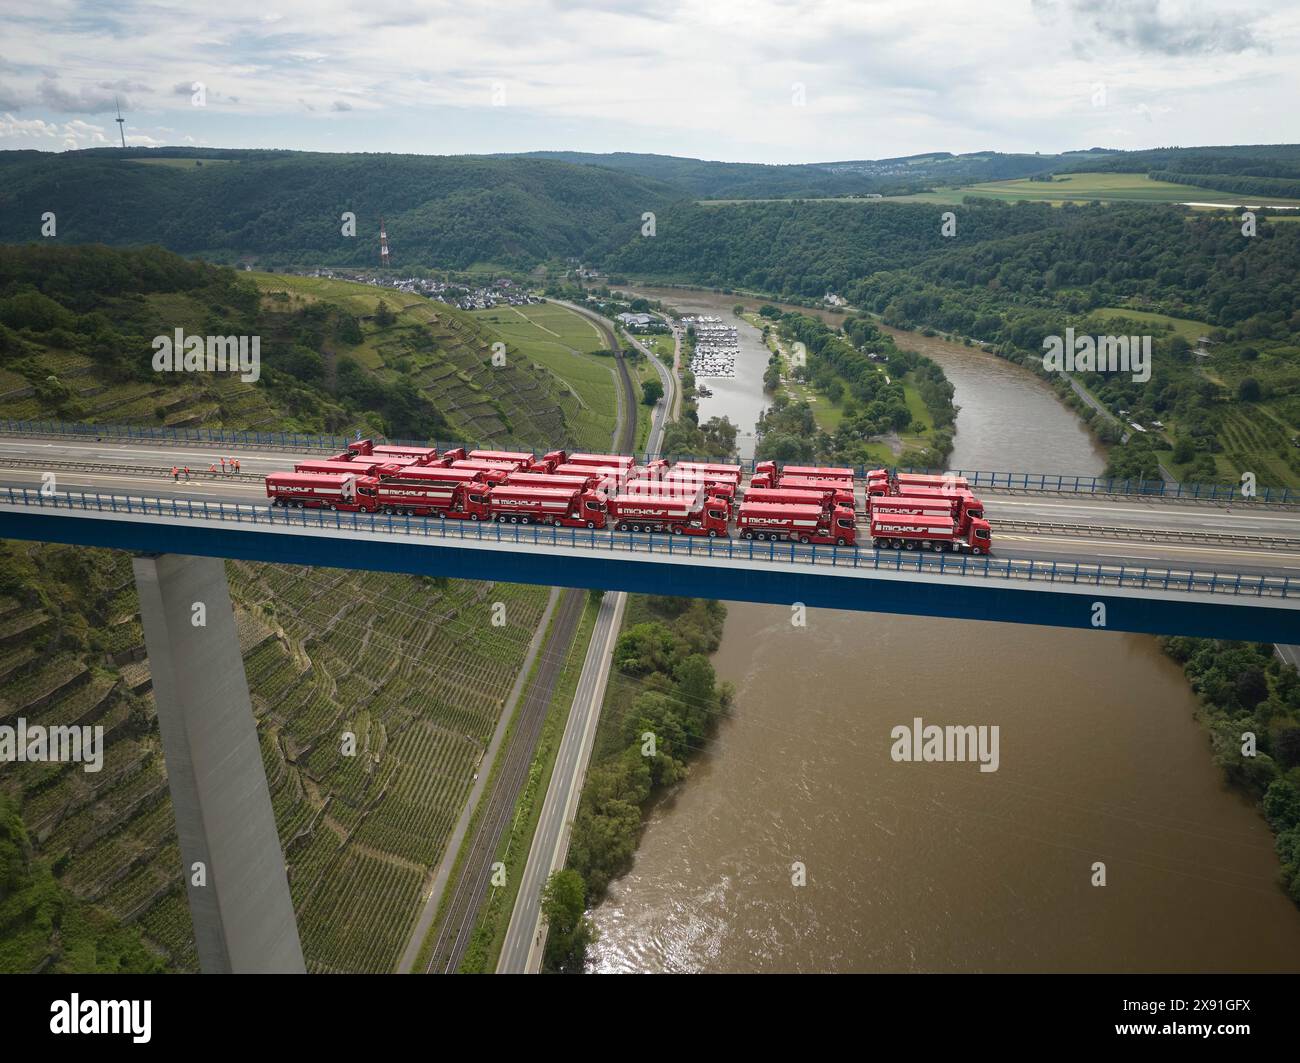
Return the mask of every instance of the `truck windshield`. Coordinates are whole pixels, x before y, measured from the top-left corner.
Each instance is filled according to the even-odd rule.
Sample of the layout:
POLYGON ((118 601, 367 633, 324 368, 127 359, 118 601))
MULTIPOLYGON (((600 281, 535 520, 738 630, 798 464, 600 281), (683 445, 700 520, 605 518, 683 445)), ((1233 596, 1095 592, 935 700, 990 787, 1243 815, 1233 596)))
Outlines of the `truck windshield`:
POLYGON ((720 520, 723 519, 723 515, 721 511, 715 510, 710 510, 709 515, 711 518, 720 520))
POLYGON ((585 503, 587 510, 600 511, 604 508, 601 503, 597 501, 588 501, 585 503))
POLYGON ((854 521, 844 518, 842 518, 837 521, 838 527, 846 529, 854 527, 854 521))
POLYGON ((986 540, 990 538, 990 531, 983 529, 977 529, 975 533, 976 538, 986 540))

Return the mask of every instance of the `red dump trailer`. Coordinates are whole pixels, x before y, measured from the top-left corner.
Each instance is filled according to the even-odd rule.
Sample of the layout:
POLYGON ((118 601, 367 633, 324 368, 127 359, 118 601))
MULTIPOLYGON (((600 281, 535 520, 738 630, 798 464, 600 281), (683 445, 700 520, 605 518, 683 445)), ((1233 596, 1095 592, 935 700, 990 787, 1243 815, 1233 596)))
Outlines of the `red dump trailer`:
MULTIPOLYGON (((835 504, 855 509, 855 496, 852 481, 782 476, 777 488, 785 490, 812 490, 830 493, 835 504)), ((763 487, 756 484, 754 486, 763 487)))
POLYGON ((476 471, 420 466, 413 466, 380 476, 378 486, 378 508, 387 513, 476 520, 485 519, 488 511, 486 498, 488 486, 476 471))
POLYGON ((377 505, 376 496, 377 482, 374 478, 346 472, 307 473, 295 471, 270 473, 266 477, 266 492, 273 505, 301 508, 326 508, 331 510, 373 512, 377 505))
POLYGON ((476 472, 480 474, 482 479, 489 484, 498 484, 506 482, 509 476, 521 471, 518 464, 463 459, 454 461, 447 467, 454 470, 458 469, 476 472))
POLYGON ((742 479, 742 469, 741 465, 714 463, 694 462, 678 462, 672 468, 672 472, 690 472, 694 474, 703 474, 718 482, 727 482, 738 487, 742 479))
POLYGON ((628 455, 580 453, 576 453, 568 456, 563 464, 619 468, 625 470, 630 470, 635 464, 635 457, 628 455))
POLYGON ((466 458, 476 461, 516 465, 522 472, 531 469, 537 460, 533 452, 513 451, 478 450, 470 450, 466 458))
POLYGON ((607 500, 603 493, 575 488, 546 488, 507 484, 492 487, 486 496, 490 518, 502 523, 541 524, 570 527, 603 528, 606 523, 607 500))
POLYGON ((870 519, 870 535, 876 549, 929 549, 937 551, 965 551, 974 554, 985 554, 991 551, 991 533, 989 524, 981 519, 972 519, 964 530, 952 517, 872 512, 870 519))
POLYGON ((593 487, 598 477, 587 475, 571 475, 526 471, 511 474, 506 482, 511 485, 536 487, 586 489, 593 487))
POLYGON ((612 489, 621 489, 623 484, 633 475, 633 468, 629 466, 604 466, 569 462, 557 465, 553 471, 554 474, 567 476, 582 475, 593 477, 596 485, 608 491, 612 489))
POLYGON ((910 493, 910 487, 931 487, 942 490, 947 493, 955 493, 962 490, 969 491, 971 486, 964 477, 953 475, 920 474, 899 472, 893 479, 894 493, 903 494, 910 493))
POLYGON ((357 476, 366 476, 395 471, 403 466, 399 464, 367 457, 359 457, 352 460, 327 460, 311 459, 295 462, 294 472, 322 474, 336 473, 357 476))
POLYGON ((800 504, 753 502, 747 498, 739 507, 737 525, 740 536, 746 539, 789 541, 827 545, 855 546, 856 530, 853 512, 841 508, 828 513, 820 504, 800 504))
POLYGON ((669 532, 679 535, 705 535, 709 537, 729 537, 728 515, 721 503, 706 499, 703 488, 693 494, 650 496, 642 494, 619 494, 609 500, 610 517, 619 531, 669 532))
POLYGON ((738 484, 725 477, 691 469, 675 468, 662 476, 660 482, 667 484, 699 485, 704 487, 709 494, 725 498, 729 501, 734 500, 738 484))
POLYGON ((404 459, 408 459, 421 466, 429 465, 437 460, 439 455, 437 449, 433 447, 411 447, 395 445, 375 445, 372 450, 372 456, 390 461, 398 461, 404 459))
POLYGON ((745 493, 743 501, 756 503, 790 505, 813 505, 829 513, 835 504, 835 491, 818 489, 756 488, 751 487, 745 493))
POLYGON ((953 517, 963 526, 971 519, 984 517, 983 503, 968 491, 960 491, 954 494, 931 488, 909 487, 906 493, 870 497, 871 512, 913 513, 925 515, 939 515, 953 517))

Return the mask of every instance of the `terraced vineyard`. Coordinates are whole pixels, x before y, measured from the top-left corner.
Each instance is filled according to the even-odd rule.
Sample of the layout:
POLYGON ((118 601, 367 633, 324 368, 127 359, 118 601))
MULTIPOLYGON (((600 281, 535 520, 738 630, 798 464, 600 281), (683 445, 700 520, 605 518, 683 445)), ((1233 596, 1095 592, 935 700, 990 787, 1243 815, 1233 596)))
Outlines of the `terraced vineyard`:
MULTIPOLYGON (((229 570, 239 633, 308 965, 313 971, 390 971, 405 940, 429 869, 440 858, 545 602, 545 589, 231 563, 229 570), (343 756, 340 743, 345 730, 356 734, 356 756, 343 756), (503 603, 504 626, 492 626, 493 605, 503 603)), ((160 744, 156 729, 129 559, 117 553, 11 543, 2 566, 7 585, 20 591, 0 599, 0 673, 5 674, 0 722, 24 716, 31 723, 98 723, 105 727, 108 746, 101 773, 86 773, 74 766, 24 764, 5 774, 4 789, 18 798, 38 856, 55 867, 60 886, 80 901, 138 929, 147 943, 179 970, 197 967, 160 744)))

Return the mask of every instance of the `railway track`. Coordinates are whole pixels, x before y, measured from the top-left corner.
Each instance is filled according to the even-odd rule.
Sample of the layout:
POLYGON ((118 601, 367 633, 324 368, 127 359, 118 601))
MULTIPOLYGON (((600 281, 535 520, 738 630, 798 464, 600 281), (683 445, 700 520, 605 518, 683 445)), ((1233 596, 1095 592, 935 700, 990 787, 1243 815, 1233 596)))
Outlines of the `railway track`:
POLYGON ((477 818, 464 865, 458 876, 424 973, 454 973, 463 961, 491 880, 492 865, 524 785, 561 670, 583 614, 585 595, 580 589, 565 589, 552 622, 552 630, 538 659, 537 670, 519 706, 497 777, 490 787, 481 815, 477 818))

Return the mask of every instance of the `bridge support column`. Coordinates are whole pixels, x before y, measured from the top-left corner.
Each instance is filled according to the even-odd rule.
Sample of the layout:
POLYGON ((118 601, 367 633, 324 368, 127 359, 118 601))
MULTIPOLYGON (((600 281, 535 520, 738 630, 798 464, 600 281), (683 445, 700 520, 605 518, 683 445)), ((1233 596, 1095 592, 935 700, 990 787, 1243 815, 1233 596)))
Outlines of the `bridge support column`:
POLYGON ((200 967, 206 973, 303 973, 305 968, 288 884, 283 851, 278 838, 222 559, 163 554, 134 558, 133 565, 200 967))

